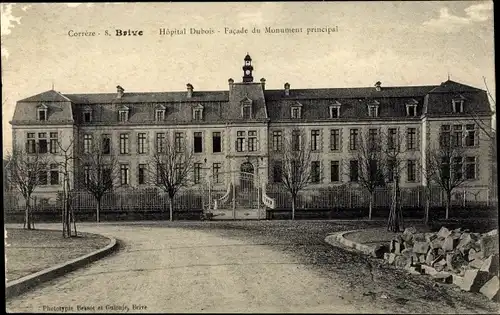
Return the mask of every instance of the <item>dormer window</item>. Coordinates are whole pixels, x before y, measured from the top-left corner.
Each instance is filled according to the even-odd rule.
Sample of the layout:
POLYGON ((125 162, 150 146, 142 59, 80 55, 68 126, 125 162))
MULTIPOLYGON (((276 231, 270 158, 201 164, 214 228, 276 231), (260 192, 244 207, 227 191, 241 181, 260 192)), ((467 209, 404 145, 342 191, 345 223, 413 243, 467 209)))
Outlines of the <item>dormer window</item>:
POLYGON ((368 116, 371 117, 378 117, 379 102, 378 101, 374 101, 368 105, 368 116))
POLYGON ((48 114, 47 116, 48 107, 44 104, 41 104, 37 109, 37 120, 40 121, 47 121, 48 114))
POLYGON ((245 119, 251 119, 252 117, 252 100, 247 97, 245 97, 241 102, 241 110, 242 118, 245 119))
POLYGON ((296 104, 291 106, 291 118, 294 119, 299 119, 301 118, 301 114, 302 104, 301 104, 297 102, 296 104))
POLYGON ((127 122, 129 118, 129 108, 126 106, 121 106, 119 110, 119 122, 127 122))
POLYGON ((157 121, 163 121, 165 118, 165 110, 156 109, 158 110, 156 110, 155 119, 157 121))
POLYGON ((339 118, 340 116, 340 103, 336 102, 334 103, 336 104, 330 105, 329 110, 330 108, 330 118, 339 118))
POLYGON ((86 111, 84 112, 83 113, 83 121, 87 123, 87 122, 91 122, 92 118, 91 113, 90 111, 86 111))
POLYGON ((459 95, 459 96, 453 99, 452 102, 452 107, 453 113, 463 113, 463 106, 465 98, 461 95, 459 95))
POLYGON ((203 105, 199 104, 193 108, 193 120, 198 121, 202 121, 203 119, 203 109, 204 109, 203 105))
POLYGON ((412 99, 409 103, 406 104, 406 112, 407 116, 411 116, 412 117, 417 115, 417 106, 418 102, 416 100, 412 99))

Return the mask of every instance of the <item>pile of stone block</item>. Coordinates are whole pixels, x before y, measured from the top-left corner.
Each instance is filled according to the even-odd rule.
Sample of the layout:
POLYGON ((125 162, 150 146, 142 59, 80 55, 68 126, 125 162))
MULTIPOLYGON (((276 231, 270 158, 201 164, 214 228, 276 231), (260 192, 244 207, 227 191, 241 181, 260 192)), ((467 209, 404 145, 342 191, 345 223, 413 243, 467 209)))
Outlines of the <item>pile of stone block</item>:
POLYGON ((447 283, 452 283, 459 286, 462 290, 472 292, 480 292, 490 299, 498 300, 499 296, 499 253, 498 230, 493 230, 485 234, 472 233, 467 230, 456 229, 452 230, 443 227, 436 233, 417 233, 416 228, 410 227, 390 241, 389 252, 384 254, 384 258, 391 264, 404 269, 413 274, 428 274, 437 281, 447 283))

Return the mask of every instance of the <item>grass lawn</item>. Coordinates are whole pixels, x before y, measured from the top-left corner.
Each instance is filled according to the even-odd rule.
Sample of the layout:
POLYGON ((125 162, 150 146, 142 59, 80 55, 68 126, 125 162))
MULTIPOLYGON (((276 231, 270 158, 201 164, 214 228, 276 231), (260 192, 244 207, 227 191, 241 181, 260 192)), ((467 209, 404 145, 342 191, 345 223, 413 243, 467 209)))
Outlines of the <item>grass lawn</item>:
POLYGON ((7 280, 11 281, 78 257, 87 254, 103 247, 109 244, 110 240, 103 236, 86 233, 78 233, 78 237, 72 238, 62 238, 62 231, 52 230, 35 230, 13 229, 5 229, 5 234, 6 276, 7 280))

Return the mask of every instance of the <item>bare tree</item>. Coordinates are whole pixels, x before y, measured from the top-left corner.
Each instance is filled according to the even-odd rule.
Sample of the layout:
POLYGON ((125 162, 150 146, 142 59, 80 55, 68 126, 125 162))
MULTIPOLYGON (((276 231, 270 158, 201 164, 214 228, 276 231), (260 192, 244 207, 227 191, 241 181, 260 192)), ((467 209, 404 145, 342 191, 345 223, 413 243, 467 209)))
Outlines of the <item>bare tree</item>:
POLYGON ((182 138, 177 138, 175 144, 168 135, 161 141, 158 141, 154 152, 150 160, 150 168, 148 168, 151 175, 150 180, 168 194, 169 200, 169 213, 170 221, 173 221, 173 210, 174 198, 181 188, 186 187, 190 185, 190 175, 193 169, 193 152, 187 149, 185 144, 182 138))
POLYGON ((436 173, 439 169, 439 165, 435 164, 435 160, 432 156, 431 150, 427 149, 424 154, 425 162, 422 166, 421 170, 422 172, 422 176, 425 182, 425 185, 423 185, 424 191, 425 205, 424 218, 424 222, 427 226, 429 222, 430 200, 431 202, 432 187, 433 181, 436 177, 436 173))
POLYGON ((34 225, 31 206, 31 196, 36 187, 40 184, 43 178, 47 179, 47 162, 45 156, 36 150, 32 153, 28 153, 23 149, 14 147, 13 150, 12 155, 8 157, 9 162, 6 168, 7 172, 8 172, 7 179, 11 186, 16 188, 21 193, 25 200, 25 211, 24 228, 29 229, 33 229, 34 225))
POLYGON ((357 142, 357 146, 353 158, 358 162, 358 178, 357 178, 359 185, 369 193, 369 219, 371 220, 372 216, 374 197, 375 192, 377 187, 385 186, 383 172, 385 162, 381 144, 380 143, 380 137, 378 129, 371 129, 373 133, 369 133, 361 134, 357 142))
MULTIPOLYGON (((386 161, 385 176, 388 183, 392 183, 392 191, 391 204, 388 222, 388 230, 394 232, 398 232, 404 228, 402 211, 401 206, 401 197, 400 184, 401 176, 407 167, 407 163, 405 156, 406 149, 401 145, 405 139, 398 129, 393 128, 391 134, 391 130, 388 131, 387 138, 387 144, 384 148, 384 160, 386 161)), ((416 169, 416 164, 414 166, 416 169)))
POLYGON ((281 160, 281 185, 287 190, 291 197, 292 201, 292 220, 294 220, 298 194, 313 181, 321 181, 321 166, 318 161, 314 161, 319 164, 313 165, 313 156, 314 154, 310 144, 306 139, 304 132, 298 129, 292 131, 291 138, 285 137, 281 152, 277 155, 278 160, 281 160))
POLYGON ((430 148, 428 160, 429 164, 427 172, 429 172, 430 178, 433 182, 445 192, 446 196, 445 204, 446 208, 445 219, 449 219, 449 213, 451 202, 452 193, 456 188, 460 187, 465 180, 465 176, 463 173, 463 161, 464 151, 461 144, 452 143, 447 135, 442 134, 440 140, 439 146, 435 146, 430 148))
POLYGON ((71 164, 75 162, 74 149, 74 139, 71 140, 68 146, 64 147, 63 146, 60 141, 56 141, 63 160, 55 163, 58 165, 60 174, 62 174, 63 180, 63 186, 62 197, 63 205, 62 218, 63 230, 62 228, 63 237, 76 237, 77 235, 76 220, 72 203, 74 187, 71 187, 70 174, 74 172, 71 169, 71 164), (74 230, 74 234, 72 233, 71 228, 71 223, 73 223, 74 230))
POLYGON ((79 159, 81 174, 78 175, 77 181, 83 189, 92 194, 96 200, 96 221, 100 222, 101 203, 104 195, 112 190, 117 184, 119 176, 118 162, 116 156, 111 151, 108 143, 101 141, 95 141, 91 140, 87 146, 84 142, 83 152, 79 159))

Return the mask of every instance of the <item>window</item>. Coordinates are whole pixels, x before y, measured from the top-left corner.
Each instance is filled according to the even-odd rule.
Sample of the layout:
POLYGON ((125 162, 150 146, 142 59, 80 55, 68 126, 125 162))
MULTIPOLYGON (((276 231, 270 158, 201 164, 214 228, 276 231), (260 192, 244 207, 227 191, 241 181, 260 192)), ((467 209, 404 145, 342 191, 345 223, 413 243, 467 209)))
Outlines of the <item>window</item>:
POLYGON ((396 161, 395 159, 390 159, 388 160, 387 175, 387 181, 389 182, 393 182, 394 180, 395 171, 396 161))
POLYGON ((108 186, 108 187, 113 185, 112 173, 112 169, 108 167, 104 167, 102 170, 102 177, 104 185, 108 186))
POLYGON ((216 184, 217 183, 221 183, 221 163, 213 163, 213 178, 216 184))
POLYGON ((320 161, 312 161, 311 164, 311 182, 314 183, 319 183, 320 181, 320 161))
POLYGON ((50 185, 59 185, 59 175, 58 164, 53 163, 55 164, 50 164, 50 185))
POLYGON ((59 148, 58 139, 58 133, 56 132, 50 132, 50 153, 58 153, 58 146, 59 148))
POLYGON ((282 149, 283 144, 282 141, 282 131, 280 130, 275 130, 277 131, 273 131, 273 151, 281 151, 282 149))
POLYGON ((415 150, 416 148, 416 128, 408 128, 407 131, 407 150, 415 150))
POLYGON ((138 133, 137 138, 137 146, 138 154, 142 154, 146 153, 146 133, 138 133))
POLYGON ((121 185, 128 185, 129 183, 129 166, 126 164, 121 164, 120 167, 120 179, 121 185))
POLYGON ((475 133, 476 135, 475 129, 475 125, 473 124, 467 124, 466 127, 466 134, 465 145, 468 146, 475 146, 475 133))
POLYGON ((91 111, 84 111, 83 114, 83 122, 87 123, 90 122, 91 122, 92 118, 91 111))
POLYGON ((163 182, 163 178, 165 171, 165 164, 159 163, 158 163, 156 167, 156 183, 158 184, 162 184, 163 182))
POLYGON ((280 161, 275 161, 273 165, 273 181, 274 183, 278 183, 282 181, 282 162, 280 161))
POLYGON ((451 137, 450 134, 450 125, 443 125, 441 126, 440 141, 440 145, 441 147, 445 147, 449 146, 451 137))
POLYGON ((221 134, 221 132, 213 132, 212 135, 212 143, 213 151, 214 153, 218 153, 222 151, 221 134))
POLYGON ((194 163, 194 175, 193 179, 195 184, 201 183, 200 182, 201 176, 201 172, 202 164, 200 163, 194 163))
POLYGON ((368 165, 369 176, 369 180, 374 183, 376 183, 378 182, 380 178, 379 177, 378 165, 377 160, 373 159, 370 159, 368 165))
POLYGON ((417 112, 417 105, 409 104, 406 105, 407 116, 416 116, 417 112))
POLYGON ((357 150, 358 136, 358 129, 350 129, 350 150, 357 150))
POLYGON ((415 182, 416 180, 416 161, 414 160, 408 160, 407 163, 407 181, 410 182, 415 182))
POLYGON ((311 130, 311 151, 317 151, 318 149, 319 138, 320 134, 320 130, 311 130))
POLYGON ((242 106, 242 117, 245 119, 251 119, 252 117, 252 109, 251 104, 247 104, 242 106))
POLYGON ((46 167, 48 167, 44 164, 40 164, 40 168, 38 174, 38 184, 41 185, 47 185, 48 183, 47 171, 46 167))
POLYGON ((88 166, 84 166, 84 183, 87 185, 89 185, 91 180, 90 175, 91 177, 90 172, 90 166, 86 165, 88 166))
POLYGON ((39 108, 38 111, 38 120, 41 121, 46 121, 47 119, 47 108, 39 108))
POLYGON ((196 121, 201 121, 202 119, 202 110, 200 109, 194 109, 193 118, 196 121))
POLYGON ((126 122, 128 121, 129 111, 127 110, 120 110, 119 113, 119 122, 126 122))
POLYGON ((35 133, 27 133, 27 139, 26 146, 26 150, 28 154, 31 154, 36 152, 36 146, 35 133))
POLYGON ((442 157, 441 161, 440 176, 443 180, 448 180, 450 177, 450 162, 448 158, 446 157, 442 157))
POLYGON ((389 127, 388 132, 387 146, 389 150, 393 150, 396 148, 397 138, 397 129, 395 128, 390 128, 389 127))
POLYGON ((244 150, 245 135, 245 131, 237 131, 237 135, 236 150, 238 152, 243 152, 244 150))
POLYGON ((358 161, 356 160, 351 160, 350 163, 350 181, 353 182, 357 182, 359 177, 359 170, 358 161))
POLYGON ((301 107, 295 106, 294 105, 291 109, 291 118, 294 119, 300 119, 301 117, 301 107))
POLYGON ((369 105, 368 108, 368 116, 371 117, 378 117, 378 106, 374 105, 369 105))
POLYGON ((300 130, 293 130, 292 133, 292 150, 295 151, 300 151, 301 147, 301 134, 300 130))
POLYGON ((452 103, 452 107, 453 113, 462 113, 463 111, 463 100, 453 100, 452 103))
POLYGON ((146 182, 146 164, 139 164, 138 167, 138 184, 141 185, 145 184, 146 182))
POLYGON ((248 131, 248 150, 249 152, 253 152, 257 150, 257 132, 255 131, 248 131))
POLYGON ((340 116, 340 106, 330 106, 330 118, 339 118, 340 116))
POLYGON ((330 171, 331 175, 331 182, 336 182, 340 181, 340 165, 339 161, 331 161, 330 171))
POLYGON ((120 134, 120 154, 128 154, 129 152, 129 142, 128 144, 129 139, 129 135, 127 134, 120 134))
POLYGON ((182 132, 176 132, 174 137, 175 149, 177 153, 183 152, 185 148, 184 141, 184 136, 182 132))
POLYGON ((42 154, 48 152, 48 143, 46 138, 47 136, 45 132, 41 133, 38 133, 38 147, 39 151, 38 152, 42 154))
POLYGON ((156 136, 156 152, 159 153, 164 153, 165 149, 165 133, 157 133, 156 136))
POLYGON ((462 170, 463 166, 462 157, 454 157, 453 160, 453 179, 454 181, 459 180, 461 180, 463 175, 462 172, 463 172, 462 170))
POLYGON ((465 160, 465 175, 467 180, 471 180, 476 179, 476 158, 474 157, 466 157, 465 160))
POLYGON ((90 134, 85 134, 84 137, 84 152, 85 154, 89 154, 91 152, 92 146, 92 135, 90 134))
POLYGON ((202 132, 194 132, 194 153, 199 153, 203 152, 203 141, 202 132))
POLYGON ((184 170, 184 164, 182 163, 176 163, 175 165, 174 172, 176 180, 178 181, 180 180, 184 170))
POLYGON ((462 125, 454 125, 453 128, 453 132, 452 145, 455 147, 462 147, 462 140, 463 136, 462 129, 462 125))
POLYGON ((111 140, 110 135, 103 135, 102 138, 102 153, 105 154, 110 154, 111 152, 111 140))
POLYGON ((377 150, 379 146, 378 141, 378 129, 375 129, 371 128, 372 129, 369 129, 368 137, 369 135, 368 144, 370 150, 377 150))
POLYGON ((340 150, 340 129, 331 129, 330 134, 330 147, 331 151, 335 151, 340 150))
POLYGON ((163 109, 157 109, 155 113, 155 120, 158 121, 164 121, 165 119, 165 110, 163 109))

